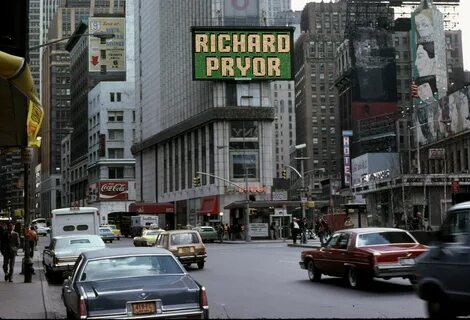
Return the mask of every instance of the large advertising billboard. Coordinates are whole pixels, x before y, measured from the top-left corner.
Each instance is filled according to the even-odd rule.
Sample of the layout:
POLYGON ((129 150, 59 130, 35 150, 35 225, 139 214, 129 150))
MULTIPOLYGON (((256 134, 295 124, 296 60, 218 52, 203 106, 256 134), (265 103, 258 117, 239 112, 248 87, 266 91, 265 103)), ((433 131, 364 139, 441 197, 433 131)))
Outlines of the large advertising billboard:
POLYGON ((126 72, 125 55, 125 18, 109 17, 89 17, 89 33, 96 34, 113 35, 113 37, 109 39, 102 39, 96 36, 89 36, 89 72, 126 72))
POLYGON ((193 76, 193 80, 221 80, 225 81, 232 80, 293 80, 293 27, 260 28, 250 27, 245 28, 207 27, 192 27, 193 76))
POLYGON ((352 48, 353 52, 352 59, 354 67, 354 77, 356 85, 353 92, 353 101, 370 102, 397 102, 396 87, 396 73, 395 50, 393 47, 391 34, 389 31, 366 27, 359 27, 353 36, 352 42, 352 48))
POLYGON ((415 114, 414 127, 417 131, 419 145, 425 145, 434 142, 470 129, 470 87, 467 86, 449 95, 436 100, 435 98, 431 102, 418 105, 417 111, 415 114))

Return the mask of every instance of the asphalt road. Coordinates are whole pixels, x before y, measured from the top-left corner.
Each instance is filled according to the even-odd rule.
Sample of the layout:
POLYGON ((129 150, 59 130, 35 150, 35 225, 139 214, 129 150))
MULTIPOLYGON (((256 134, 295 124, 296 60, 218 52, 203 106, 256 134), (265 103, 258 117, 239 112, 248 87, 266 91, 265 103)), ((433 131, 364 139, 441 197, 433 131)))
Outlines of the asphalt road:
MULTIPOLYGON (((345 281, 338 278, 324 277, 320 283, 313 283, 308 280, 306 271, 299 268, 298 262, 302 248, 287 247, 286 243, 271 243, 229 244, 207 243, 208 258, 204 270, 198 270, 195 264, 188 270, 193 277, 206 287, 210 306, 210 317, 227 319, 236 318, 400 318, 425 318, 424 302, 418 298, 407 280, 397 279, 386 281, 375 281, 372 287, 367 290, 356 290, 349 288, 345 281)), ((58 318, 65 318, 65 311, 60 296, 61 284, 48 283, 46 290, 50 293, 47 302, 48 310, 58 318)), ((123 247, 132 246, 132 241, 129 237, 106 245, 112 247, 123 247)), ((40 247, 46 244, 45 237, 40 240, 40 247)))

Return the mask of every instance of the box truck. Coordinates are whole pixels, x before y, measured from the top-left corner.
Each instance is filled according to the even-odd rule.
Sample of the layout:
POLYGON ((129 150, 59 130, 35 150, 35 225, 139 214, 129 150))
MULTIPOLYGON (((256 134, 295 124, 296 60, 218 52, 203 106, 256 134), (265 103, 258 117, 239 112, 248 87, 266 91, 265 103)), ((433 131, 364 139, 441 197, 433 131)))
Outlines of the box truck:
POLYGON ((99 230, 100 221, 99 218, 99 210, 94 207, 71 207, 52 210, 51 229, 51 238, 57 236, 61 236, 83 234, 89 234, 100 235, 99 230))

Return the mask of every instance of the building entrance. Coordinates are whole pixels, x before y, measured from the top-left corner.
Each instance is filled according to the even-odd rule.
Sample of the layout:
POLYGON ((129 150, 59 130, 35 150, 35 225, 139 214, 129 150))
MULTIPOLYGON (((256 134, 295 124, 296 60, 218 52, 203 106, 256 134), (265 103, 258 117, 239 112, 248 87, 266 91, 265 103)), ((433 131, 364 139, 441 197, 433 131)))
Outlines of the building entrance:
MULTIPOLYGON (((275 231, 276 233, 276 239, 288 239, 290 236, 290 223, 292 220, 292 215, 290 214, 282 214, 284 215, 276 214, 271 214, 270 217, 270 223, 269 225, 271 226, 274 221, 276 225, 275 231)), ((270 236, 272 231, 270 227, 270 234, 270 236)), ((273 238, 275 237, 270 237, 273 238)))

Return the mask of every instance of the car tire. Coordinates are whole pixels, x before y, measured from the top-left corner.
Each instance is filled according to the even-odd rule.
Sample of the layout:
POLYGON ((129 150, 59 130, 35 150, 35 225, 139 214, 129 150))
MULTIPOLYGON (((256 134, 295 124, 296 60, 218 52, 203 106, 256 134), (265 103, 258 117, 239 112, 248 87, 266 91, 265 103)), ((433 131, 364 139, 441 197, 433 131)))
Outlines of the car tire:
POLYGON ((365 275, 361 275, 354 267, 350 267, 348 270, 347 274, 347 278, 349 286, 354 289, 357 289, 365 287, 370 281, 371 279, 365 275))
POLYGON ((419 282, 418 281, 416 277, 414 276, 413 276, 409 278, 410 283, 414 286, 415 285, 419 282))
POLYGON ((313 260, 310 260, 308 263, 307 268, 309 280, 313 282, 317 282, 321 280, 322 273, 320 271, 315 265, 313 260))
POLYGON ((442 297, 432 298, 431 300, 427 301, 427 309, 428 317, 431 319, 455 319, 456 315, 452 310, 448 302, 445 298, 441 296, 442 297))
POLYGON ((114 241, 112 240, 108 241, 111 243, 114 241))
POLYGON ((202 262, 198 262, 197 265, 199 269, 203 269, 204 267, 205 262, 203 260, 202 262))

